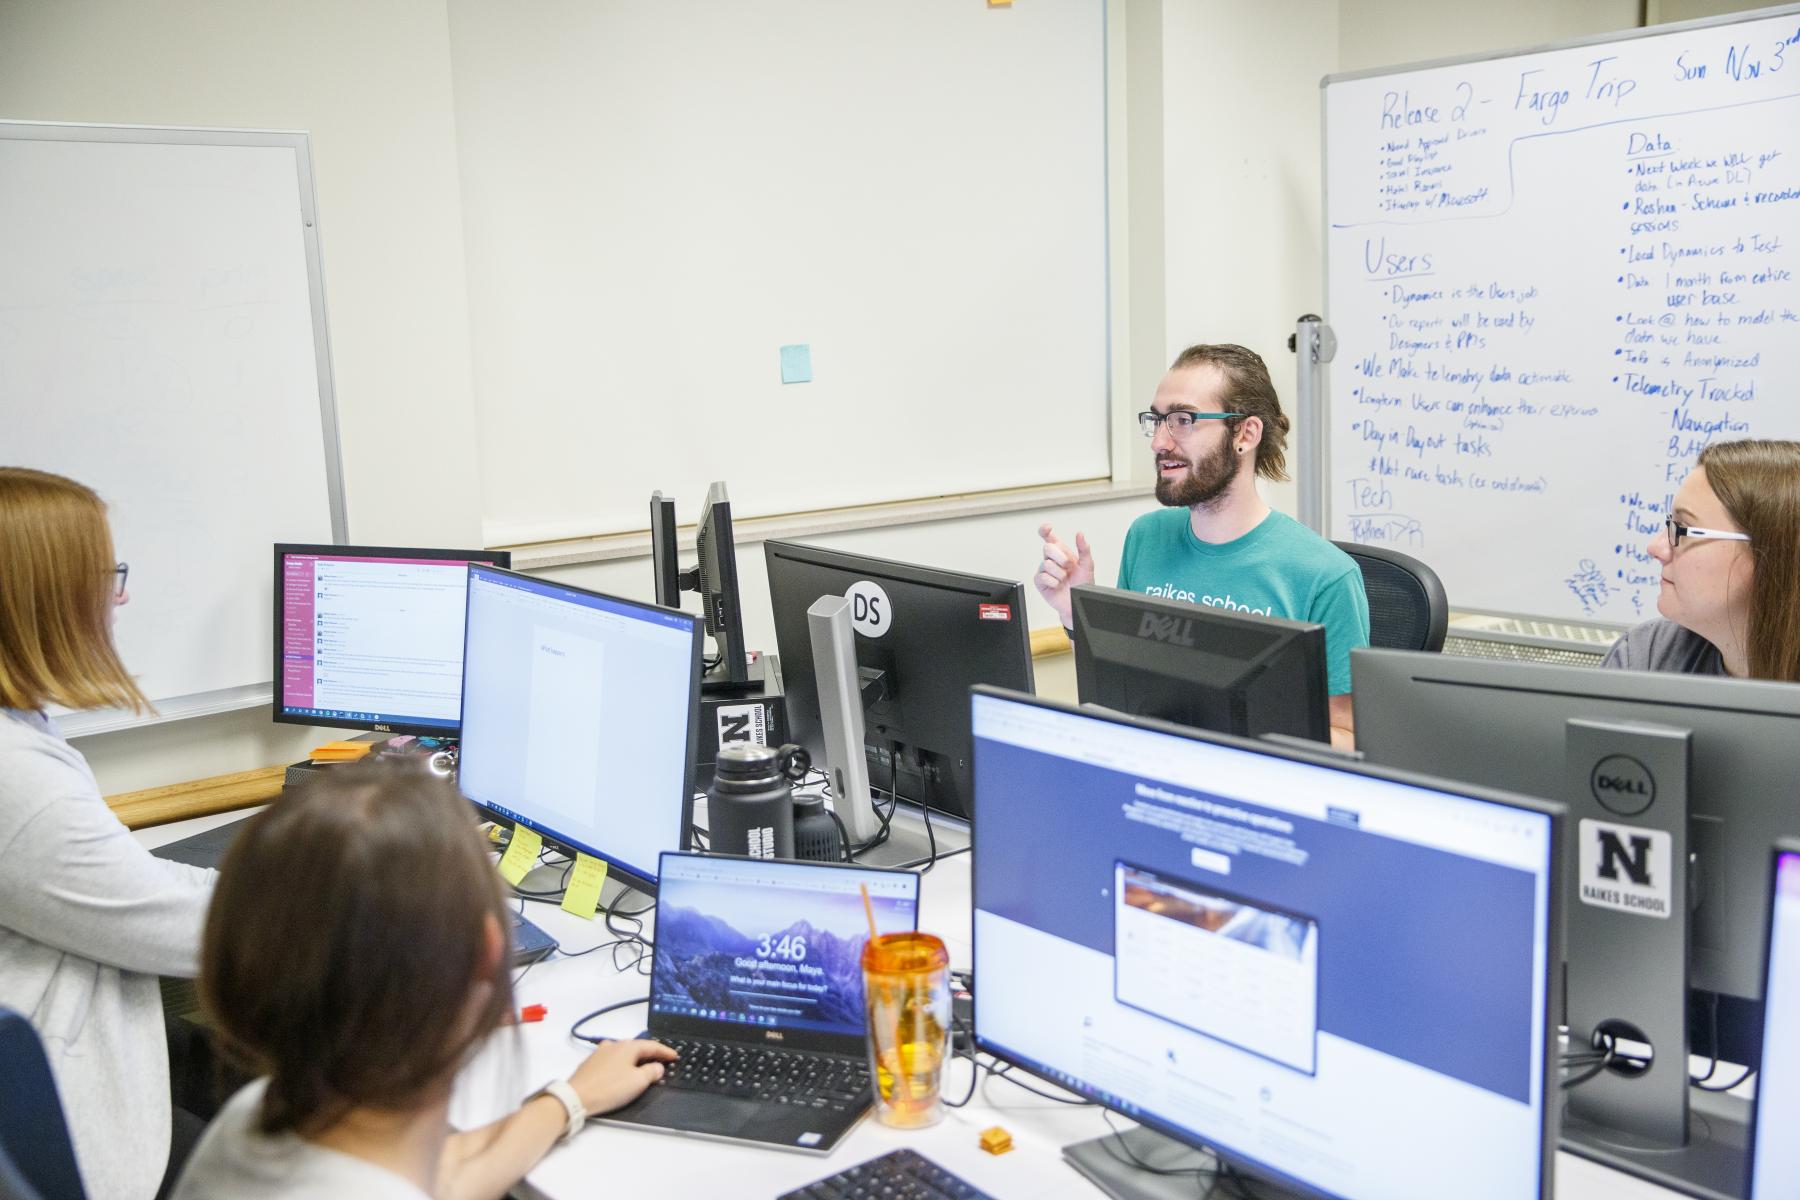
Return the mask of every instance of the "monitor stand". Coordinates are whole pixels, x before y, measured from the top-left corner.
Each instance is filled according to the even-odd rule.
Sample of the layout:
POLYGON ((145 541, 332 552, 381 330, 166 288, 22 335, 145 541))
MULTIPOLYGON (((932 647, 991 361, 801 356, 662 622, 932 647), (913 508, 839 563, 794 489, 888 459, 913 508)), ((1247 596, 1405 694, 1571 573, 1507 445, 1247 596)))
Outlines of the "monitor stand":
POLYGON ((1692 1196, 1722 1200, 1740 1195, 1747 1172, 1748 1105, 1740 1099, 1691 1087, 1688 1025, 1690 914, 1689 786, 1693 733, 1688 729, 1637 722, 1570 718, 1566 724, 1565 802, 1568 808, 1569 865, 1578 871, 1565 912, 1566 1000, 1572 1046, 1585 1046, 1597 1029, 1653 1048, 1648 1068, 1619 1064, 1562 1093, 1561 1148, 1692 1196))
MULTIPOLYGON (((1563 1150, 1702 1200, 1735 1200, 1743 1195, 1749 1140, 1750 1103, 1735 1096, 1691 1088, 1688 1109, 1688 1138, 1685 1145, 1669 1146, 1588 1121, 1565 1110, 1561 1132, 1563 1150)), ((1720 1064, 1721 1073, 1741 1069, 1720 1064)))
MULTIPOLYGON (((1147 1128, 1139 1127, 1116 1134, 1110 1134, 1063 1147, 1064 1160, 1113 1200, 1191 1200, 1198 1193, 1207 1195, 1207 1188, 1196 1188, 1197 1176, 1188 1172, 1218 1170, 1221 1160, 1147 1128), (1179 1172, 1159 1175, 1156 1171, 1179 1172)), ((1254 1194, 1260 1200, 1301 1200, 1300 1194, 1254 1176, 1254 1194)))
POLYGON ((735 695, 762 691, 765 685, 767 655, 759 654, 746 663, 746 679, 741 682, 731 680, 722 663, 711 671, 704 673, 701 678, 701 693, 708 695, 735 695))

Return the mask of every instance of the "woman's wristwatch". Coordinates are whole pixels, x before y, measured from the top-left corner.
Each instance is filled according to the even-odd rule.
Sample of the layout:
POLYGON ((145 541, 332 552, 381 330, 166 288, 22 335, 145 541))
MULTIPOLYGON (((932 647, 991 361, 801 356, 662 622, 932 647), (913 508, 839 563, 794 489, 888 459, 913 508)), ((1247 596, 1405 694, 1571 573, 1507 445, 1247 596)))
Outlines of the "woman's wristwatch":
POLYGON ((567 1141, 581 1131, 587 1120, 588 1112, 576 1091, 568 1081, 559 1079, 549 1082, 527 1100, 534 1099, 541 1095, 552 1096, 563 1105, 567 1114, 567 1126, 557 1141, 567 1141))

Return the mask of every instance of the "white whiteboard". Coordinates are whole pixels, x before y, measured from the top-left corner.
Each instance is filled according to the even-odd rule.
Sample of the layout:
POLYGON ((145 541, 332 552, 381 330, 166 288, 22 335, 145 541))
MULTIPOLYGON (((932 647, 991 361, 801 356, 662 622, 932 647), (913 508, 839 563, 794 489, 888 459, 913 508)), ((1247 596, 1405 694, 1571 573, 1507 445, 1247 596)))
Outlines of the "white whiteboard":
POLYGON ((1324 84, 1328 320, 1340 343, 1329 373, 1327 511, 1332 537, 1392 546, 1421 558, 1440 572, 1454 608, 1626 623, 1654 615, 1660 572, 1645 550, 1675 487, 1709 441, 1749 436, 1800 437, 1800 5, 1717 22, 1697 22, 1491 59, 1327 79, 1324 84))
MULTIPOLYGON (((94 487, 107 503, 117 556, 130 564, 130 603, 119 611, 115 632, 123 659, 166 719, 268 701, 272 664, 272 544, 343 541, 343 512, 310 172, 305 134, 0 123, 0 462, 62 473, 94 487)), ((137 723, 129 714, 103 712, 62 717, 65 733, 85 733, 137 723)))
POLYGON ((1103 0, 1062 0, 991 9, 978 0, 915 0, 889 5, 820 0, 595 5, 589 0, 456 0, 450 8, 486 541, 491 545, 645 528, 652 489, 676 496, 683 522, 695 519, 709 480, 728 480, 735 515, 767 515, 1109 476, 1106 234, 1105 11, 1103 0), (782 384, 781 346, 810 346, 812 383, 782 384))

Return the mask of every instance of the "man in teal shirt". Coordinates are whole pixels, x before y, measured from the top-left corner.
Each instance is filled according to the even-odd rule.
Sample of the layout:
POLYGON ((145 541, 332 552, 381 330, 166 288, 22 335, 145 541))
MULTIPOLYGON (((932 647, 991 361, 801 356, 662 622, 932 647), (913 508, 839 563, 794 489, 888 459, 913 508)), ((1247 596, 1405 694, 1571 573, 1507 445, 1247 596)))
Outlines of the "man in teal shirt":
MULTIPOLYGON (((1352 559, 1324 538, 1263 502, 1255 476, 1285 480, 1285 441, 1289 426, 1262 358, 1237 345, 1195 345, 1182 352, 1158 386, 1150 411, 1139 414, 1156 460, 1156 497, 1166 508, 1137 518, 1127 533, 1117 587, 1235 611, 1320 623, 1326 631, 1330 717, 1334 745, 1352 745, 1349 650, 1369 643, 1369 613, 1360 571, 1352 559)), ((1070 588, 1096 579, 1091 549, 1079 532, 1072 551, 1045 523, 1040 529, 1044 557, 1034 583, 1068 628, 1072 624, 1070 588)))

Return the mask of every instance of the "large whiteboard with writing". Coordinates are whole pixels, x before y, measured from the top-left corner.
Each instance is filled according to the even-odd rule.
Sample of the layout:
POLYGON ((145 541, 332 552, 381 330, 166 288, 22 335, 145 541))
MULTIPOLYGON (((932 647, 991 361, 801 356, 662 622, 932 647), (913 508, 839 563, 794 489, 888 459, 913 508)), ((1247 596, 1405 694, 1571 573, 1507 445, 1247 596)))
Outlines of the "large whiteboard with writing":
POLYGON ((1668 499, 1706 443, 1740 436, 1800 437, 1800 5, 1721 22, 1687 23, 1495 58, 1329 78, 1324 83, 1328 321, 1340 344, 1328 376, 1326 507, 1332 537, 1399 548, 1436 568, 1456 609, 1629 623, 1654 615, 1661 573, 1645 547, 1664 519, 1668 499))
MULTIPOLYGON (((0 463, 63 473, 92 487, 105 499, 117 555, 130 564, 130 603, 116 614, 115 634, 123 659, 165 720, 268 702, 272 669, 272 544, 343 541, 344 521, 312 184, 306 134, 0 122, 0 463)), ((109 710, 58 717, 66 734, 90 733, 154 720, 109 710)))

